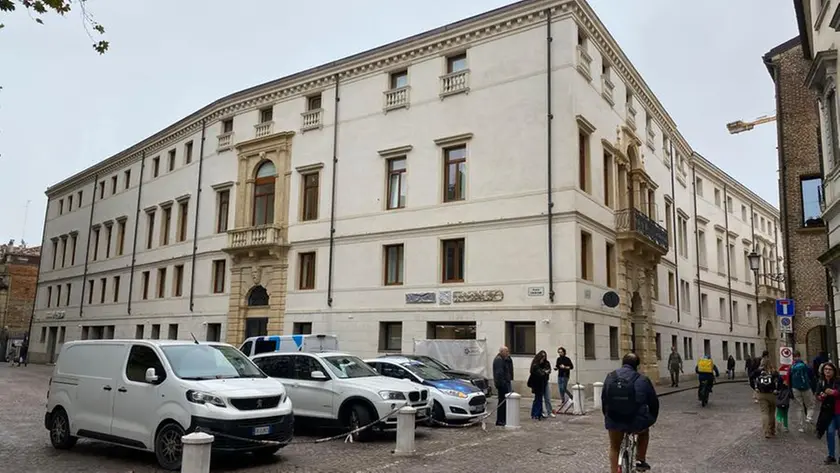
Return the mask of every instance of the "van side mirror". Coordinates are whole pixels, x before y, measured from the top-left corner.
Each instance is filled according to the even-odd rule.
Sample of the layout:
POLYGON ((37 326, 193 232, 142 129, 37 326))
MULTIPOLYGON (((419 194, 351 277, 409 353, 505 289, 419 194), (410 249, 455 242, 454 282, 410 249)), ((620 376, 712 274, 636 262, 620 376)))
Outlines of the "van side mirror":
POLYGON ((325 374, 321 371, 312 371, 310 374, 310 378, 314 380, 326 380, 327 378, 325 374))
POLYGON ((150 384, 154 384, 158 381, 159 377, 156 375, 156 371, 155 368, 151 367, 146 370, 145 375, 145 381, 150 384))

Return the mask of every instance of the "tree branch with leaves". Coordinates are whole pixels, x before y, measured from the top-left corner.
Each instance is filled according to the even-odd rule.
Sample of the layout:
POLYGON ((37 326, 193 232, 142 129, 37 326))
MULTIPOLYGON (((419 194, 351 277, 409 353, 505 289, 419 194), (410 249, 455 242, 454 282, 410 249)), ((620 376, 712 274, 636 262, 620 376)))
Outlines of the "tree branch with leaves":
MULTIPOLYGON (((92 46, 100 55, 108 51, 110 45, 108 41, 100 38, 105 34, 105 27, 97 22, 86 8, 86 0, 0 0, 0 13, 16 11, 19 6, 25 9, 31 18, 39 24, 44 24, 43 17, 53 14, 65 16, 72 11, 78 11, 81 17, 85 31, 93 42, 92 46)), ((0 28, 3 28, 4 24, 0 22, 0 28)))

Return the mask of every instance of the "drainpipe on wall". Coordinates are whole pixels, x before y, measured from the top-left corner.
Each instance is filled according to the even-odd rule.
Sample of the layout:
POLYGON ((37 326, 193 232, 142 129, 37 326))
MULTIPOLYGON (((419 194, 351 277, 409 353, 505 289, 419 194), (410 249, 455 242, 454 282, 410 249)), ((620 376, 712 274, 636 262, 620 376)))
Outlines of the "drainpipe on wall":
MULTIPOLYGON (((36 309, 37 296, 40 285, 40 277, 41 267, 44 262, 41 257, 36 272, 36 284, 35 291, 33 295, 32 307, 30 315, 30 319, 28 329, 25 338, 31 342, 31 332, 34 319, 34 313, 36 309)), ((44 240, 46 232, 46 225, 49 212, 49 198, 45 212, 42 231, 41 248, 41 256, 43 256, 44 250, 44 240)), ((9 298, 11 297, 12 279, 10 272, 9 275, 9 285, 6 292, 7 296, 5 302, 4 319, 7 319, 9 298)), ((5 321, 1 327, 5 326, 5 321)), ((1 354, 5 358, 5 353, 1 354)))
MULTIPOLYGON (((675 195, 675 185, 674 150, 673 141, 669 140, 670 157, 671 197, 671 204, 672 232, 677 224, 677 219, 675 195)), ((681 318, 680 295, 679 260, 679 254, 676 234, 673 239, 674 243, 674 248, 675 280, 675 289, 676 315, 677 323, 680 323, 681 318)), ((669 240, 671 239, 671 235, 669 235, 669 240)))
POLYGON ((726 233, 725 238, 725 244, 727 260, 727 281, 729 305, 729 331, 732 332, 734 327, 733 326, 732 297, 731 261, 732 257, 729 241, 729 220, 728 216, 730 211, 728 201, 728 186, 724 183, 723 190, 723 200, 725 216, 725 229, 726 233))
POLYGON ((548 269, 549 299, 550 303, 554 303, 555 299, 553 268, 553 214, 552 169, 552 128, 553 124, 552 101, 552 41, 553 41, 551 24, 552 18, 551 13, 551 9, 546 9, 546 15, 547 19, 546 30, 547 52, 546 58, 547 72, 546 98, 547 102, 547 128, 546 132, 547 140, 547 225, 548 251, 548 269))
POLYGON ((131 315, 134 281, 134 273, 136 262, 136 258, 137 240, 138 236, 141 199, 145 172, 145 161, 146 155, 144 150, 141 155, 141 165, 136 208, 132 249, 132 253, 129 280, 129 289, 127 305, 127 313, 131 315))
POLYGON ((193 247, 191 261, 191 270, 190 291, 189 309, 192 313, 194 309, 194 292, 195 284, 196 262, 198 243, 198 229, 200 209, 202 173, 203 169, 203 159, 205 140, 206 118, 201 121, 201 137, 198 160, 199 158, 198 170, 194 226, 193 247))
MULTIPOLYGON (((759 294, 759 274, 757 270, 753 272, 756 280, 754 281, 755 287, 755 296, 757 327, 757 335, 761 335, 760 303, 759 294)), ((753 251, 757 254, 757 245, 755 231, 754 205, 750 202, 750 208, 751 232, 753 245, 753 251)))
POLYGON ((87 236, 85 256, 85 261, 83 274, 79 317, 83 316, 85 294, 86 290, 87 278, 89 263, 89 257, 91 233, 96 197, 96 189, 98 181, 98 173, 94 175, 92 194, 91 208, 89 218, 89 224, 87 230, 87 236))
POLYGON ((332 176, 330 214, 329 256, 328 269, 328 280, 327 305, 332 308, 333 302, 333 276, 334 260, 335 213, 336 181, 336 173, 338 160, 337 155, 339 116, 339 104, 340 100, 339 93, 339 74, 335 74, 335 91, 333 144, 332 171, 332 176))
POLYGON ((692 164, 693 196, 694 224, 695 242, 696 271, 698 307, 699 307, 698 328, 702 327, 703 312, 701 286, 701 278, 699 252, 699 231, 698 227, 697 196, 696 181, 697 183, 696 172, 696 166, 692 164))

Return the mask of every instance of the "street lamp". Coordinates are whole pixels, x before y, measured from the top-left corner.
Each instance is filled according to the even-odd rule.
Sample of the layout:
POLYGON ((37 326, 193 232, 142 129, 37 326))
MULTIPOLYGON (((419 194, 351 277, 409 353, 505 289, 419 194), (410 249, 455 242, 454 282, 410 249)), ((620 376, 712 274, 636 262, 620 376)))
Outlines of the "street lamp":
POLYGON ((748 256, 748 260, 750 268, 753 272, 754 276, 755 303, 756 311, 757 333, 760 337, 761 333, 761 328, 759 294, 759 270, 761 257, 754 249, 748 256))

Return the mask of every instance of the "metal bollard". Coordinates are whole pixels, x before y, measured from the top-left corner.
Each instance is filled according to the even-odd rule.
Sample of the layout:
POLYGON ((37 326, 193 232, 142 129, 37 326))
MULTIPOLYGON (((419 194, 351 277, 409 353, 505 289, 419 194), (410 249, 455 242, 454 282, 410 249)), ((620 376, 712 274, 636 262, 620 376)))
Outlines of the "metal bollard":
POLYGON ((601 401, 601 397, 604 383, 600 382, 594 382, 593 385, 594 405, 594 409, 597 410, 602 407, 601 401))
POLYGON ((520 422, 520 411, 521 395, 514 392, 506 394, 506 402, 505 406, 506 412, 506 422, 505 429, 518 429, 521 427, 520 422))
POLYGON ((404 456, 413 455, 415 452, 415 433, 416 409, 409 406, 405 406, 398 411, 397 416, 397 426, 396 447, 394 451, 394 455, 404 456))
POLYGON ((182 458, 181 473, 210 473, 211 449, 214 440, 214 436, 201 432, 196 432, 182 437, 182 458))
POLYGON ((577 384, 572 387, 574 398, 574 409, 573 413, 576 415, 584 415, 584 385, 577 384))

